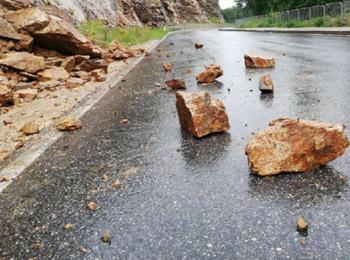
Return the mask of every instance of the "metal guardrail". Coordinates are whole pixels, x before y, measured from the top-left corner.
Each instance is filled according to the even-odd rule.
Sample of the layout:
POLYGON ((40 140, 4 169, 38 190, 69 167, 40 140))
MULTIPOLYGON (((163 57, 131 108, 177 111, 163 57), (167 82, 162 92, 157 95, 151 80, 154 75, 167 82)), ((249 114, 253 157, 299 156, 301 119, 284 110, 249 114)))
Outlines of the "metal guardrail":
POLYGON ((300 21, 309 20, 320 17, 324 17, 328 16, 333 17, 341 17, 345 14, 350 13, 350 1, 345 1, 341 2, 336 2, 323 5, 320 5, 302 8, 277 12, 265 15, 255 16, 239 19, 234 22, 238 25, 252 20, 257 20, 269 18, 276 20, 278 19, 282 22, 288 22, 293 20, 300 21))

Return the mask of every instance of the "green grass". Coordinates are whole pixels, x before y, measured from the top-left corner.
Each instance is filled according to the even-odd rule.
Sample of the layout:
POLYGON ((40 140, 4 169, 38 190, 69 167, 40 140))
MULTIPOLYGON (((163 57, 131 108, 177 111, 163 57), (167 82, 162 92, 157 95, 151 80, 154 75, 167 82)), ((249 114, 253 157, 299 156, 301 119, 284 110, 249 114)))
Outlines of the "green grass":
POLYGON ((154 28, 145 26, 143 27, 133 27, 128 29, 122 28, 107 28, 101 21, 95 20, 91 20, 83 23, 79 26, 79 30, 86 36, 97 44, 106 45, 110 44, 112 41, 116 40, 124 46, 128 46, 137 44, 141 44, 151 40, 160 39, 166 35, 169 31, 162 28, 154 28))
POLYGON ((309 20, 300 21, 294 20, 287 22, 283 22, 279 19, 275 17, 271 16, 263 19, 252 19, 237 26, 241 28, 257 28, 282 27, 289 28, 312 27, 333 27, 350 26, 350 15, 346 15, 341 18, 339 17, 320 17, 309 20))

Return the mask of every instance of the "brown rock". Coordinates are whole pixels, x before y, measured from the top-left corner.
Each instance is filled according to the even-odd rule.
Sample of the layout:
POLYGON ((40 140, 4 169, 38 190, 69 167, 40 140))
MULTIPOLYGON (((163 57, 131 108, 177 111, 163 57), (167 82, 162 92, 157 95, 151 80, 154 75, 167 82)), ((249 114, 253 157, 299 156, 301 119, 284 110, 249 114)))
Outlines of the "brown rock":
POLYGON ((13 93, 11 89, 7 86, 2 84, 0 84, 0 107, 5 106, 12 105, 13 103, 13 93))
POLYGON ((195 47, 196 49, 200 49, 204 47, 204 45, 199 43, 195 43, 195 47))
POLYGON ((95 70, 91 72, 90 71, 90 75, 91 81, 98 82, 104 82, 106 79, 106 74, 104 70, 102 69, 99 69, 95 70))
POLYGON ((0 18, 0 37, 5 38, 9 40, 21 40, 22 38, 21 34, 18 33, 10 23, 5 20, 1 17, 0 18))
POLYGON ((107 72, 108 66, 108 62, 102 59, 89 59, 82 62, 81 63, 75 70, 89 72, 93 71, 97 69, 101 69, 105 71, 103 72, 107 72))
POLYGON ((18 142, 17 142, 15 146, 15 149, 18 150, 24 146, 24 142, 22 141, 18 142))
POLYGON ((21 129, 19 130, 26 135, 31 135, 38 134, 40 132, 39 127, 37 123, 33 121, 29 122, 23 125, 21 129))
POLYGON ((275 66, 275 61, 273 57, 264 56, 258 55, 245 55, 244 58, 245 62, 245 66, 248 68, 271 68, 275 66))
POLYGON ((220 66, 215 64, 211 64, 206 67, 206 70, 197 75, 197 77, 196 78, 198 83, 213 83, 215 80, 223 75, 223 71, 220 66))
POLYGON ((172 79, 170 80, 169 80, 165 82, 168 87, 174 90, 186 89, 186 84, 184 80, 178 79, 172 79))
POLYGON ((164 63, 163 65, 163 69, 167 72, 171 71, 172 69, 172 64, 170 63, 164 63))
POLYGON ((89 40, 70 24, 64 20, 60 18, 53 16, 49 16, 50 20, 49 24, 41 30, 35 31, 30 34, 32 35, 37 43, 48 48, 53 49, 59 51, 63 53, 71 54, 84 55, 99 56, 101 55, 100 51, 95 48, 89 40))
POLYGON ((72 224, 65 224, 64 227, 65 230, 70 230, 74 229, 74 225, 72 224))
POLYGON ((9 67, 22 71, 24 71, 35 74, 37 72, 41 70, 45 69, 45 62, 43 57, 36 56, 26 52, 12 52, 14 53, 9 53, 1 55, 0 56, 0 64, 9 67))
POLYGON ((5 182, 9 182, 9 177, 5 176, 1 176, 3 177, 0 177, 0 183, 5 182))
POLYGON ((117 179, 117 180, 113 182, 112 187, 117 190, 119 190, 120 189, 122 184, 121 183, 119 179, 117 179))
POLYGON ((223 132, 228 131, 230 127, 227 114, 226 114, 224 105, 221 101, 207 92, 198 92, 186 93, 181 91, 176 93, 177 102, 176 104, 181 127, 185 129, 191 133, 194 137, 200 138, 213 133, 223 132))
POLYGON ((44 244, 40 242, 35 242, 37 243, 32 244, 32 249, 37 250, 41 249, 42 247, 43 249, 44 244))
POLYGON ((252 172, 258 175, 263 176, 275 175, 281 173, 306 172, 324 165, 342 155, 349 144, 348 139, 344 133, 342 125, 325 123, 314 121, 298 120, 287 118, 281 118, 270 123, 268 128, 256 134, 249 143, 246 148, 246 153, 248 157, 249 166, 252 172))
POLYGON ((51 80, 43 82, 38 82, 36 86, 35 87, 42 90, 48 90, 52 91, 56 89, 61 83, 59 81, 55 80, 51 80))
POLYGON ((91 210, 92 211, 96 211, 97 209, 97 204, 95 202, 91 202, 87 205, 87 209, 91 210))
POLYGON ((0 161, 3 160, 4 160, 8 159, 9 155, 9 152, 6 150, 0 150, 0 161))
POLYGON ((308 224, 306 222, 303 218, 302 216, 298 216, 297 220, 296 224, 297 222, 297 230, 300 232, 307 232, 308 228, 308 224))
POLYGON ((73 77, 77 77, 83 79, 84 81, 88 81, 90 80, 90 76, 88 72, 84 71, 74 71, 76 72, 72 72, 71 74, 73 77))
POLYGON ((37 96, 38 90, 34 89, 21 89, 23 90, 19 90, 14 93, 14 96, 16 96, 20 99, 23 99, 25 101, 30 101, 34 100, 37 96))
POLYGON ((82 125, 79 119, 71 117, 67 117, 60 120, 57 125, 57 129, 61 131, 73 131, 81 128, 82 126, 82 125))
POLYGON ((32 33, 38 30, 40 30, 44 28, 50 23, 50 19, 49 16, 38 8, 28 8, 26 9, 22 9, 14 12, 10 12, 5 15, 5 19, 13 24, 13 25, 17 30, 32 33))
POLYGON ((55 80, 57 81, 66 80, 70 77, 69 73, 62 67, 56 67, 48 69, 47 69, 38 73, 38 76, 40 76, 42 81, 55 80))
POLYGON ((73 70, 75 66, 75 58, 76 57, 72 56, 67 58, 62 62, 61 66, 68 72, 74 71, 73 70))
POLYGON ((107 232, 104 232, 101 238, 104 243, 110 243, 110 236, 109 232, 105 231, 107 232))
POLYGON ((260 78, 260 83, 259 88, 262 93, 269 93, 274 92, 274 85, 272 80, 271 75, 265 75, 260 78))
POLYGON ((122 119, 120 122, 121 124, 125 126, 129 124, 129 120, 127 119, 122 119))
POLYGON ((83 79, 74 77, 70 77, 72 78, 69 78, 65 84, 65 87, 69 89, 71 89, 79 87, 83 85, 84 85, 85 81, 83 79))
POLYGON ((27 8, 31 5, 30 4, 29 0, 0 0, 0 5, 1 5, 7 9, 11 10, 15 10, 27 8))

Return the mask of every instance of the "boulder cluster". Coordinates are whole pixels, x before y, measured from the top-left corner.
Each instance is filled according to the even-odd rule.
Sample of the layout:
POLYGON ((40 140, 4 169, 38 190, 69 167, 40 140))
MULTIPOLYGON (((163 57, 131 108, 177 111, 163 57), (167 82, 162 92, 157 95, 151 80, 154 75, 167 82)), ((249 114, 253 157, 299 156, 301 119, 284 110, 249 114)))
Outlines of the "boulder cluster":
POLYGON ((63 87, 70 89, 77 88, 88 82, 105 82, 109 64, 115 61, 126 60, 143 54, 145 50, 136 48, 123 48, 115 41, 106 48, 96 46, 70 23, 62 18, 51 15, 38 8, 26 8, 15 11, 8 11, 0 17, 0 107, 5 107, 15 105, 35 99, 38 92, 63 87))

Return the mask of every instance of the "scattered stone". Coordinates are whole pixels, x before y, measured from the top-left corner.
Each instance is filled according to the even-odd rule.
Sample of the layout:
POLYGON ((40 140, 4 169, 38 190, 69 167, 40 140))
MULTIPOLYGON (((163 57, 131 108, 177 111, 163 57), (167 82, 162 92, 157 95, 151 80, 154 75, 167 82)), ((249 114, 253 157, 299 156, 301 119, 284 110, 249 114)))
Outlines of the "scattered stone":
POLYGON ((186 89, 186 84, 184 80, 178 79, 172 79, 170 80, 169 80, 165 82, 168 87, 174 90, 186 89))
POLYGON ((122 185, 119 179, 118 179, 114 181, 112 185, 113 188, 117 190, 119 190, 120 189, 122 185))
POLYGON ((182 91, 176 93, 177 102, 176 103, 179 118, 181 127, 186 130, 190 132, 193 136, 199 138, 203 137, 212 133, 224 132, 228 131, 230 127, 228 117, 225 111, 225 107, 221 101, 207 92, 198 92, 186 93, 182 91))
POLYGON ((197 77, 196 78, 198 83, 213 83, 215 80, 223 75, 223 71, 220 66, 215 64, 211 64, 206 67, 206 70, 197 75, 197 77))
POLYGON ((302 232, 307 232, 308 228, 308 224, 306 222, 303 218, 302 216, 298 216, 297 220, 296 224, 297 222, 297 231, 302 232))
POLYGON ((173 68, 171 63, 165 63, 164 62, 163 67, 166 72, 170 72, 172 69, 173 68))
POLYGON ((8 159, 9 155, 9 152, 6 150, 0 150, 0 160, 4 160, 8 159))
POLYGON ((275 66, 275 61, 273 57, 264 56, 256 55, 245 55, 244 58, 245 62, 245 66, 248 68, 271 68, 275 66))
POLYGON ((31 135, 38 134, 40 131, 39 127, 37 123, 33 121, 29 122, 23 125, 21 129, 19 130, 26 135, 31 135))
POLYGON ((254 135, 250 142, 246 148, 246 153, 248 157, 249 167, 253 173, 262 176, 268 176, 283 173, 306 172, 324 165, 342 155, 349 145, 348 137, 344 134, 344 127, 339 124, 333 124, 320 122, 286 118, 281 118, 271 122, 268 128, 254 135))
POLYGON ((35 74, 37 72, 41 70, 45 69, 45 62, 43 57, 36 56, 27 52, 13 52, 9 53, 0 55, 0 64, 9 67, 19 70, 24 71, 35 74))
POLYGON ((74 225, 72 224, 65 224, 64 227, 65 230, 70 230, 74 229, 74 225))
POLYGON ((87 205, 87 209, 91 210, 92 211, 96 211, 97 209, 97 204, 95 202, 91 202, 87 205))
POLYGON ((38 90, 36 89, 21 89, 23 90, 19 90, 14 93, 14 96, 18 97, 19 99, 23 99, 23 100, 28 102, 34 100, 37 96, 38 90))
POLYGON ((260 78, 260 83, 259 88, 262 93, 270 93, 274 92, 274 85, 272 80, 271 75, 265 75, 260 78))
POLYGON ((43 90, 48 90, 52 91, 56 89, 61 83, 59 81, 55 80, 48 80, 50 81, 39 82, 37 83, 36 88, 43 90))
POLYGON ((66 118, 62 118, 57 124, 57 129, 61 131, 73 131, 81 128, 82 126, 82 125, 79 119, 72 117, 64 117, 66 118))
POLYGON ((37 250, 41 249, 41 247, 42 249, 44 245, 42 244, 44 243, 38 242, 37 242, 32 245, 32 249, 37 250))
POLYGON ((46 81, 53 80, 58 81, 67 80, 70 76, 68 72, 62 67, 56 67, 48 69, 47 69, 43 71, 38 73, 38 74, 41 78, 42 81, 46 81))
POLYGON ((102 59, 86 59, 86 60, 81 62, 81 64, 74 70, 79 70, 89 72, 91 72, 98 69, 101 69, 106 73, 108 69, 108 62, 102 59))
POLYGON ((62 62, 61 66, 68 72, 74 71, 73 70, 75 66, 75 58, 76 57, 72 56, 67 58, 62 62))
POLYGON ((195 43, 195 48, 197 49, 201 49, 205 46, 204 45, 199 43, 195 43))
POLYGON ((24 142, 23 141, 21 141, 17 143, 16 142, 15 149, 18 150, 24 146, 24 142))
POLYGON ((106 79, 106 72, 102 69, 99 69, 95 70, 91 72, 90 73, 91 80, 95 82, 104 82, 106 79))
POLYGON ((5 176, 1 176, 3 177, 0 177, 0 183, 7 182, 9 182, 9 177, 5 176))
POLYGON ((0 107, 10 105, 12 105, 14 101, 13 100, 13 93, 11 89, 8 86, 0 84, 0 107))
POLYGON ((65 84, 65 87, 69 89, 73 89, 81 86, 86 82, 83 79, 74 77, 72 77, 68 79, 65 84))
POLYGON ((122 119, 120 122, 121 124, 125 126, 129 124, 129 120, 127 119, 122 119))
POLYGON ((101 238, 104 243, 110 243, 111 242, 110 235, 108 231, 104 232, 101 238))
POLYGON ((84 247, 80 247, 80 251, 83 253, 90 253, 90 250, 84 247))

